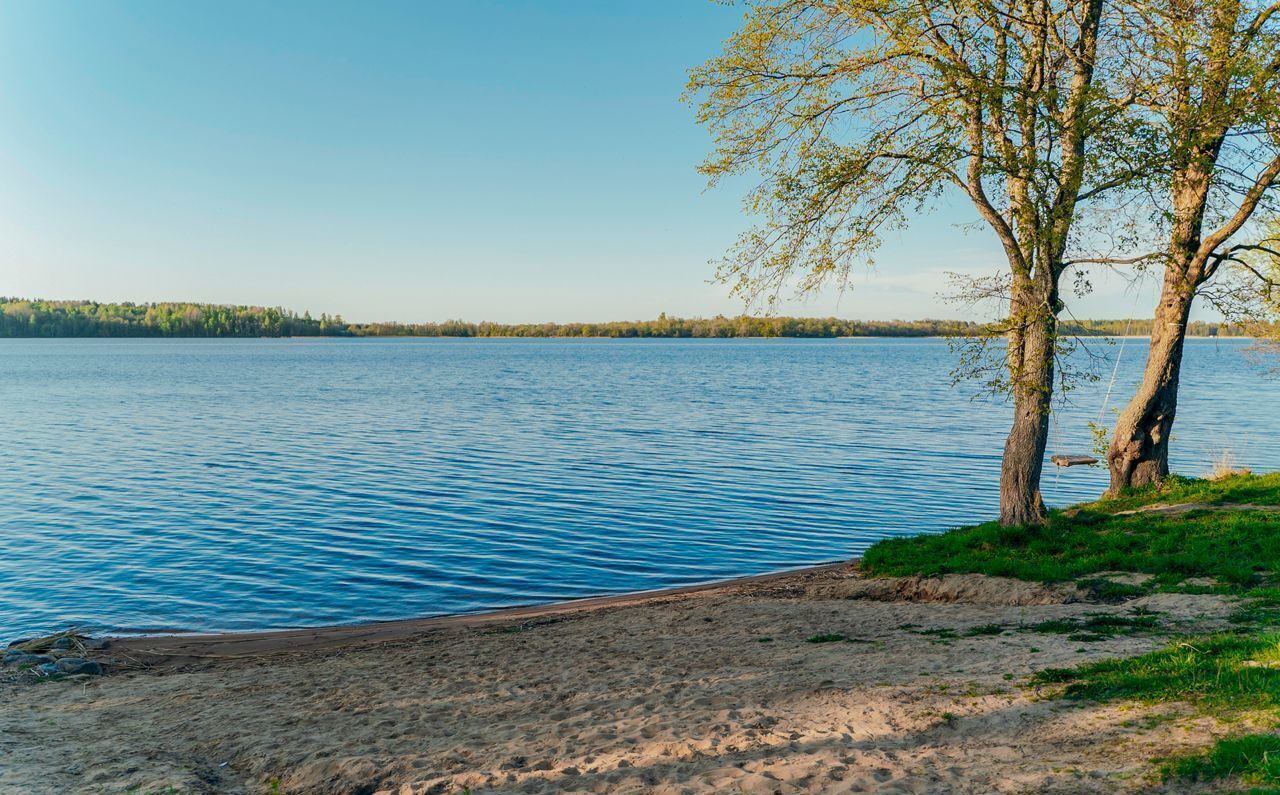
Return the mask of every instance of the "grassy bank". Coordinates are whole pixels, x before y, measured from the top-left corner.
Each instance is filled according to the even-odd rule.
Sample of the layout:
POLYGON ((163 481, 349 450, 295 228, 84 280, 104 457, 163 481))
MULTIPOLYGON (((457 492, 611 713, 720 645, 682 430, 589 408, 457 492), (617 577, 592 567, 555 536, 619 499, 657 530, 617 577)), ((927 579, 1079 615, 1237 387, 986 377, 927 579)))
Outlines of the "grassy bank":
POLYGON ((1174 586, 1192 578, 1212 578, 1223 586, 1246 586, 1260 583, 1280 571, 1280 473, 1261 476, 1239 475, 1215 481, 1174 479, 1163 489, 1148 489, 1051 513, 1047 526, 1007 528, 993 522, 934 535, 883 541, 869 549, 863 559, 863 570, 871 575, 891 576, 975 573, 1047 582, 1078 580, 1101 572, 1121 571, 1155 575, 1156 586, 1174 586), (1177 514, 1151 511, 1152 506, 1201 507, 1177 514))
POLYGON ((1239 599, 1230 630, 1211 635, 1178 637, 1162 648, 1136 657, 1096 662, 1075 668, 1042 670, 1032 682, 1061 698, 1107 702, 1180 703, 1238 729, 1199 755, 1157 762, 1169 783, 1214 782, 1232 791, 1280 794, 1280 662, 1280 473, 1259 476, 1239 475, 1212 481, 1174 478, 1161 489, 1150 488, 1052 513, 1048 525, 1040 528, 1003 528, 994 522, 935 535, 885 541, 869 549, 863 560, 863 572, 873 577, 973 573, 1045 582, 1075 581, 1103 600, 1122 600, 1160 591, 1218 593, 1239 599))

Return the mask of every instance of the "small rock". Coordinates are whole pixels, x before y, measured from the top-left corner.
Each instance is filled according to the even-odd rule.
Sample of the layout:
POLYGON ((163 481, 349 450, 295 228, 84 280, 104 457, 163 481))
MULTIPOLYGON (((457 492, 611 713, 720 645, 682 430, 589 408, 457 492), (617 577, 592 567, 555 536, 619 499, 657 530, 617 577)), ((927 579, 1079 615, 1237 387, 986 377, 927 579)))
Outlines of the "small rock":
POLYGON ((44 676, 49 676, 61 673, 56 663, 49 662, 36 666, 33 670, 37 675, 44 676))
POLYGON ((13 648, 21 644, 27 643, 37 639, 38 638, 32 637, 26 637, 24 638, 20 638, 10 642, 8 645, 8 648, 13 648))
POLYGON ((53 658, 47 655, 35 654, 20 651, 7 653, 3 659, 4 666, 35 666, 54 662, 53 658))
POLYGON ((88 650, 101 650, 107 648, 109 644, 108 640, 103 639, 87 638, 79 638, 83 647, 88 650))
POLYGON ((58 660, 55 665, 59 672, 67 674, 78 674, 99 675, 103 672, 99 663, 81 658, 73 657, 65 657, 58 660))
POLYGON ((69 636, 63 636, 54 641, 51 645, 50 648, 54 650, 69 650, 74 648, 74 640, 69 636))

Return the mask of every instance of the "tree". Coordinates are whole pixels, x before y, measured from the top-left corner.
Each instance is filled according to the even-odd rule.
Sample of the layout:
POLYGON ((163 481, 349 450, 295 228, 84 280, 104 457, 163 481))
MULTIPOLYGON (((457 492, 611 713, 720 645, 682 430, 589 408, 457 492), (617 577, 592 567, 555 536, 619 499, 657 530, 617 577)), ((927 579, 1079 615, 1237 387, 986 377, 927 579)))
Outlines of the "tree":
POLYGON ((1008 313, 990 329, 1006 339, 999 388, 1011 395, 1015 415, 1002 458, 1000 519, 1005 524, 1039 523, 1045 514, 1039 486, 1047 437, 1059 338, 1060 286, 1080 205, 1126 185, 1136 176, 1126 160, 1127 116, 1098 79, 1099 47, 1104 35, 1103 0, 749 0, 744 24, 727 42, 723 53, 692 72, 687 96, 699 102, 697 119, 712 130, 716 148, 701 167, 713 183, 729 174, 757 174, 758 186, 746 197, 745 210, 762 219, 725 257, 718 274, 749 302, 773 302, 791 284, 802 293, 834 282, 843 288, 854 264, 869 261, 885 231, 904 226, 948 191, 957 191, 971 202, 978 219, 996 235, 1007 261, 1008 313))
POLYGON ((1163 263, 1163 286, 1155 314, 1143 382, 1118 418, 1107 455, 1112 491, 1159 482, 1168 474, 1169 443, 1176 412, 1181 363, 1189 314, 1198 292, 1207 295, 1230 319, 1244 319, 1267 306, 1266 295, 1275 285, 1267 270, 1250 264, 1249 255, 1273 250, 1268 240, 1232 243, 1257 211, 1266 206, 1280 175, 1280 36, 1277 26, 1280 3, 1261 5, 1244 0, 1158 0, 1125 5, 1125 37, 1139 60, 1132 69, 1135 106, 1161 133, 1161 156, 1148 164, 1155 184, 1168 197, 1158 201, 1157 227, 1165 237, 1164 250, 1136 257, 1130 261, 1163 263), (1221 289, 1216 292, 1205 287, 1220 274, 1221 289), (1237 277, 1253 282, 1251 291, 1237 277))

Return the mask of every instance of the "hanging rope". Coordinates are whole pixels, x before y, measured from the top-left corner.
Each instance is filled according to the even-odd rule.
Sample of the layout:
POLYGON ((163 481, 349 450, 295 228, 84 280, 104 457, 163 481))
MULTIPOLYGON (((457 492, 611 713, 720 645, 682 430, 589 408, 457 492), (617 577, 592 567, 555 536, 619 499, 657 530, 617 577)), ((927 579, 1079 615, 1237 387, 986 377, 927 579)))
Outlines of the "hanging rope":
MULTIPOLYGON (((1101 426, 1118 378, 1118 373, 1128 339, 1131 331, 1134 315, 1139 297, 1135 297, 1134 311, 1130 313, 1115 360, 1108 386, 1094 426, 1101 426)), ((1055 485, 1061 468, 1078 464, 1097 464, 1097 459, 1091 456, 1058 454, 1051 456, 1051 460, 1056 464, 1055 485)), ((1056 411, 1052 411, 1051 419, 1052 431, 1055 449, 1061 450, 1061 435, 1056 411)))
POLYGON ((1095 424, 1100 426, 1104 418, 1107 407, 1117 380, 1118 371, 1127 341, 1133 320, 1132 312, 1126 326, 1125 333, 1121 340, 1120 346, 1117 354, 1110 381, 1101 407, 1095 424))

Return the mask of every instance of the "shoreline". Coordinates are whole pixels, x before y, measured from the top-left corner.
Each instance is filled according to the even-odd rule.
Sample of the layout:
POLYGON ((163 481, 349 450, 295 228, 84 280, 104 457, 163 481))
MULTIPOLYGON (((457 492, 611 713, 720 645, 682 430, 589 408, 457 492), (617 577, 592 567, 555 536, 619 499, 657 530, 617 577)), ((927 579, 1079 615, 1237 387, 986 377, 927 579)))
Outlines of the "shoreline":
POLYGON ((1101 613, 1121 618, 1137 607, 1155 612, 1172 632, 1201 631, 1225 626, 1231 600, 1212 594, 1156 594, 1123 604, 1092 603, 1041 585, 964 575, 924 583, 918 578, 861 579, 851 561, 691 586, 471 614, 337 627, 242 634, 116 638, 101 653, 107 676, 38 685, 18 675, 0 683, 8 708, 0 711, 0 750, 14 763, 0 766, 0 791, 202 792, 241 795, 271 791, 317 795, 430 795, 470 791, 510 795, 582 793, 789 792, 1117 793, 1154 795, 1151 760, 1202 747, 1226 730, 1215 721, 1168 709, 1047 700, 1027 681, 1039 670, 1143 653, 1167 642, 1159 633, 1119 633, 1086 641, 1037 627, 1046 622, 1080 622, 1101 613))
MULTIPOLYGON (((469 341, 492 340, 531 340, 646 341, 670 340, 683 341, 706 340, 718 341, 741 340, 754 341, 799 340, 925 340, 974 339, 974 335, 949 336, 945 335, 865 335, 809 336, 784 335, 768 336, 715 336, 567 335, 401 335, 354 334, 350 335, 283 335, 249 336, 226 335, 222 336, 141 335, 133 336, 5 336, 1 340, 331 340, 464 340, 469 341)), ((1258 337, 1241 335, 1209 335, 1187 334, 1184 338, 1190 340, 1230 340, 1257 341, 1258 337)), ((1149 339, 1147 334, 1084 334, 1076 336, 1082 339, 1149 339)))
POLYGON ((111 652, 167 659, 207 659, 268 656, 405 640, 433 630, 471 627, 579 613, 588 613, 610 608, 635 606, 682 597, 827 573, 855 567, 860 558, 855 558, 683 586, 588 597, 476 612, 313 627, 255 630, 240 632, 192 632, 116 635, 105 636, 111 652))

